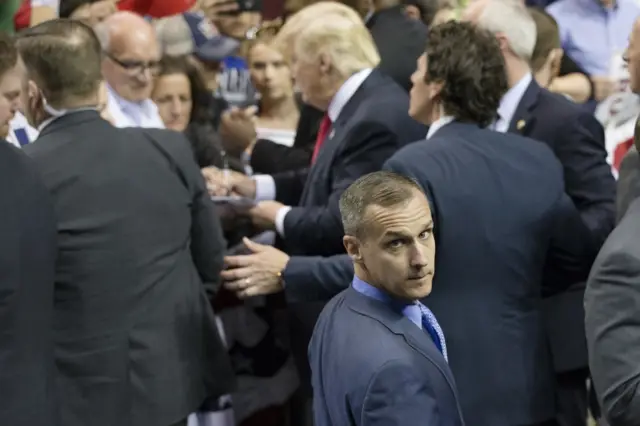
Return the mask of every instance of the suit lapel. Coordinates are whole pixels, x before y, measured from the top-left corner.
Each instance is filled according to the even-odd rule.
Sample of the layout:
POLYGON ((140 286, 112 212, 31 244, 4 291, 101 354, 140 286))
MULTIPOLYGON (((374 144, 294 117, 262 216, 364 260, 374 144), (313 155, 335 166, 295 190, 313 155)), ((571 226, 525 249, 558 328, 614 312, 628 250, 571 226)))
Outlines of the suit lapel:
POLYGON ((345 300, 349 308, 361 314, 372 318, 380 322, 394 334, 403 336, 408 345, 412 347, 426 358, 436 365, 455 393, 454 379, 447 364, 442 355, 426 332, 419 328, 401 313, 395 311, 391 309, 382 302, 361 294, 352 287, 348 287, 345 300))
MULTIPOLYGON (((353 115, 362 103, 376 88, 383 78, 379 70, 374 69, 369 76, 365 79, 345 105, 336 120, 333 124, 318 154, 316 161, 311 167, 300 201, 301 206, 309 194, 313 183, 323 180, 320 176, 329 172, 336 154, 340 149, 341 144, 348 129, 349 120, 353 115)), ((318 189, 314 186, 314 190, 318 189)))
POLYGON ((511 133, 520 134, 526 136, 529 134, 536 118, 533 111, 537 103, 541 88, 534 80, 532 80, 517 106, 516 110, 510 122, 508 131, 511 133))

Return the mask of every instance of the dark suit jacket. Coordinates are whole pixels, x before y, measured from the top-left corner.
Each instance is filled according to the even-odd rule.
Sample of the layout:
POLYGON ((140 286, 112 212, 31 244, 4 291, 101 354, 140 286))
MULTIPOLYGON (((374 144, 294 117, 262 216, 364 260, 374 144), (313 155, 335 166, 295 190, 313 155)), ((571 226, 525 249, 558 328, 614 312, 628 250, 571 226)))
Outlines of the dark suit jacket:
POLYGON ((588 280, 585 296, 586 326, 589 354, 589 364, 594 385, 602 406, 602 413, 612 426, 636 426, 640 417, 640 396, 637 391, 640 384, 640 347, 637 343, 640 332, 640 231, 640 200, 635 200, 618 226, 612 233, 597 257, 588 280))
POLYGON ((293 172, 273 175, 276 186, 276 199, 284 204, 295 206, 286 216, 284 222, 284 234, 287 253, 298 255, 332 255, 345 251, 342 242, 343 231, 338 204, 340 195, 352 183, 362 175, 379 170, 384 162, 396 151, 405 144, 425 136, 426 128, 408 116, 409 98, 397 84, 377 70, 373 70, 344 107, 319 151, 318 158, 312 167, 293 172))
POLYGON ((617 221, 620 222, 626 213, 629 207, 640 195, 640 156, 635 146, 632 146, 623 159, 620 165, 619 174, 617 184, 617 198, 616 202, 617 210, 617 221))
MULTIPOLYGON (((573 204, 564 192, 561 166, 546 146, 515 135, 502 134, 455 122, 441 128, 427 141, 414 143, 397 153, 386 163, 385 168, 416 178, 432 202, 438 248, 434 289, 428 300, 446 335, 451 367, 458 385, 464 416, 479 426, 506 426, 531 424, 552 418, 555 414, 553 372, 540 311, 540 291, 545 264, 552 265, 554 276, 564 275, 567 279, 554 281, 559 288, 585 276, 591 260, 586 242, 587 232, 573 204)), ((321 260, 318 266, 311 265, 314 259, 291 259, 284 273, 288 296, 300 285, 305 289, 315 288, 326 294, 341 285, 352 270, 347 256, 321 260)))
POLYGON ((300 169, 309 166, 319 126, 324 116, 324 112, 306 104, 302 104, 295 139, 292 147, 288 147, 268 140, 261 139, 257 141, 253 149, 250 161, 250 165, 255 173, 270 174, 300 169))
MULTIPOLYGON (((541 88, 533 80, 522 98, 510 124, 510 131, 544 142, 551 148, 562 165, 566 192, 572 199, 591 234, 594 251, 599 249, 613 228, 615 221, 615 180, 606 159, 603 128, 593 115, 564 97, 541 88)), ((584 336, 584 312, 583 301, 585 282, 574 282, 567 291, 547 298, 544 304, 547 331, 549 336, 556 371, 561 372, 587 367, 586 340, 584 336)), ((557 286, 552 282, 545 282, 544 296, 551 296, 557 286)))
POLYGON ((379 69, 391 77, 408 92, 412 86, 410 78, 416 68, 417 60, 425 51, 428 30, 424 23, 405 16, 403 4, 375 12, 366 22, 381 57, 379 69))
MULTIPOLYGON (((381 60, 378 68, 393 79, 404 89, 408 92, 412 85, 410 80, 411 74, 415 71, 417 59, 421 56, 425 49, 428 29, 423 23, 406 17, 403 12, 403 6, 397 6, 376 13, 366 22, 380 55, 381 60)), ((256 173, 271 174, 288 170, 294 170, 307 166, 310 162, 319 125, 325 113, 305 104, 301 109, 300 118, 293 147, 288 147, 266 140, 258 140, 253 150, 251 158, 251 166, 256 173)))
POLYGON ((332 300, 324 309, 318 320, 309 349, 309 359, 313 373, 314 403, 314 426, 430 425, 447 426, 463 426, 463 421, 453 377, 445 360, 428 335, 400 313, 395 312, 379 301, 372 299, 349 288, 332 300))
POLYGON ((57 370, 55 394, 59 397, 57 404, 63 426, 109 426, 168 425, 184 419, 207 398, 228 392, 233 381, 231 367, 219 336, 203 283, 207 283, 211 293, 215 292, 223 262, 224 243, 218 219, 187 141, 181 134, 165 130, 116 129, 100 118, 96 111, 75 112, 55 120, 42 130, 38 141, 24 148, 40 170, 53 199, 58 222, 59 256, 56 271, 54 326, 57 370))
POLYGON ((25 155, 4 140, 0 140, 0 351, 0 424, 22 426, 40 425, 45 426, 58 426, 55 411, 53 380, 54 369, 52 340, 53 296, 55 264, 57 250, 56 229, 53 207, 48 193, 35 167, 25 155))

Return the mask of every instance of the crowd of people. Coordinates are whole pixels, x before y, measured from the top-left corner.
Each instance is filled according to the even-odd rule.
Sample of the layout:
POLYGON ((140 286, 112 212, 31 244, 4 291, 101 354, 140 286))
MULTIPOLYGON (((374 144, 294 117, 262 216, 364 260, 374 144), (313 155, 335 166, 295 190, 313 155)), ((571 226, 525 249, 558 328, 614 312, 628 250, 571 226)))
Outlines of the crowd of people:
POLYGON ((637 426, 640 415, 635 334, 640 323, 640 251, 636 245, 640 165, 635 135, 640 108, 640 6, 635 0, 406 0, 282 1, 280 16, 265 17, 265 10, 278 10, 267 0, 118 1, 114 0, 0 0, 0 152, 0 424, 20 426, 389 426, 393 425, 496 426, 637 426))

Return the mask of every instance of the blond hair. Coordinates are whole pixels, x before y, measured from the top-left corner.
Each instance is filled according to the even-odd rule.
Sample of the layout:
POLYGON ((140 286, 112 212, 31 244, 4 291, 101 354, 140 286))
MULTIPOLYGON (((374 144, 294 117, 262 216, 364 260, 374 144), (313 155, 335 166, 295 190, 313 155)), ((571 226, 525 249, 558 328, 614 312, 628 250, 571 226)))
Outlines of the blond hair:
POLYGON ((346 78, 363 69, 376 67, 380 61, 380 57, 373 40, 368 30, 362 22, 356 22, 343 16, 331 14, 309 23, 301 31, 293 42, 293 53, 296 61, 313 62, 322 55, 328 58, 331 66, 339 78, 346 78))
POLYGON ((321 1, 304 8, 291 16, 282 27, 274 41, 276 48, 280 50, 290 62, 293 51, 294 41, 307 25, 318 20, 327 20, 326 15, 336 15, 341 16, 355 23, 363 23, 359 14, 352 8, 336 1, 321 1))

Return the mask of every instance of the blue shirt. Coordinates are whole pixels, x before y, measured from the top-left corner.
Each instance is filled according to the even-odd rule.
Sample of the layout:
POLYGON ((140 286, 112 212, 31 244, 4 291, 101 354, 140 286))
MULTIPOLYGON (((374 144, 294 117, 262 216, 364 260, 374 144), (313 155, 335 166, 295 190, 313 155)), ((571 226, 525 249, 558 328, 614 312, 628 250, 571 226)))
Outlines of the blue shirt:
POLYGON ((613 8, 606 8, 601 5, 598 0, 559 0, 547 7, 547 12, 555 18, 559 25, 561 43, 565 53, 584 69, 588 75, 606 76, 610 75, 611 58, 615 55, 621 55, 626 48, 635 19, 640 15, 640 7, 632 0, 618 0, 613 8))
MULTIPOLYGON (((423 329, 422 314, 418 301, 409 301, 400 299, 390 295, 386 292, 369 284, 355 276, 353 277, 352 286, 355 290, 364 295, 382 302, 386 304, 394 310, 401 313, 421 329, 423 329)), ((442 352, 442 345, 436 331, 429 326, 426 331, 431 338, 438 349, 442 352)))

